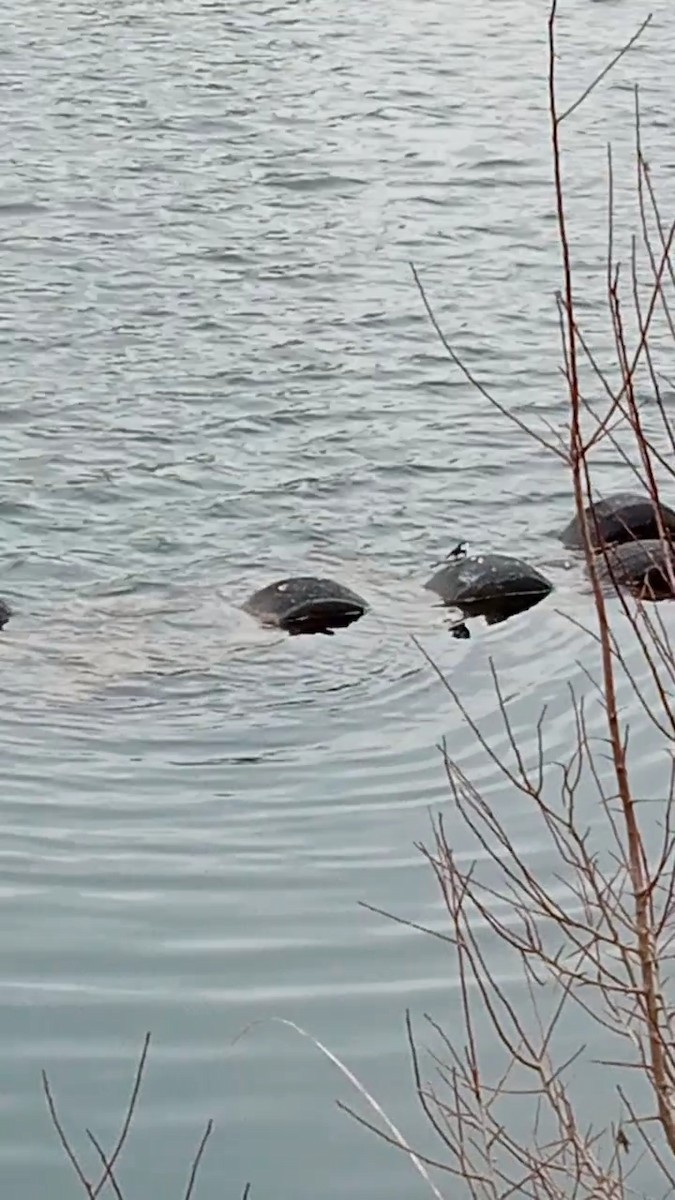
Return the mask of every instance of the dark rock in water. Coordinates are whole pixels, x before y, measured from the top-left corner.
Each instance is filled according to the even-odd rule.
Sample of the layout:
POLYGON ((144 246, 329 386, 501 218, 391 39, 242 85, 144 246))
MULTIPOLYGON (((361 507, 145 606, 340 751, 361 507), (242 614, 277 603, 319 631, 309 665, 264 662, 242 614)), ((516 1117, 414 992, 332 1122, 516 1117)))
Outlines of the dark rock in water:
POLYGON ((466 617, 483 615, 491 625, 531 608, 553 590, 552 584, 535 568, 519 559, 499 554, 486 554, 449 560, 424 586, 438 595, 444 603, 459 608, 466 617))
POLYGON ((334 629, 346 627, 364 615, 369 607, 364 600, 345 586, 330 579, 310 577, 295 577, 281 580, 271 584, 257 592, 241 607, 256 617, 264 624, 279 627, 293 635, 321 633, 331 635, 334 629))
MULTIPOLYGON (((659 539, 660 535, 656 515, 656 508, 649 495, 625 492, 615 494, 597 502, 587 508, 586 513, 589 519, 589 531, 592 543, 596 548, 602 544, 620 544, 638 540, 659 539)), ((576 515, 560 534, 563 544, 570 549, 583 549, 581 526, 576 515)), ((665 530, 675 535, 675 510, 661 504, 661 516, 665 530)))
POLYGON ((12 615, 12 610, 6 602, 0 599, 0 629, 2 629, 7 623, 12 615))
POLYGON ((450 630, 451 636, 457 639, 469 639, 471 636, 470 632, 463 620, 450 626, 450 630))
POLYGON ((644 599, 657 599, 675 598, 675 593, 669 577, 668 563, 673 581, 675 582, 675 549, 669 544, 657 539, 630 542, 608 548, 602 562, 602 571, 615 583, 626 587, 644 599))

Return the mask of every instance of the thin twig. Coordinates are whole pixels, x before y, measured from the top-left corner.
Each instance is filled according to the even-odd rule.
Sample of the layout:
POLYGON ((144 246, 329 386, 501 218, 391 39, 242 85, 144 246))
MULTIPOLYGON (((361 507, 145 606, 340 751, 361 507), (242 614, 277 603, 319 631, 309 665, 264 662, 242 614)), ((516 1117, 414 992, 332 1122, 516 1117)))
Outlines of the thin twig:
POLYGON ((45 1095, 51 1119, 62 1146, 72 1166, 75 1173, 87 1195, 93 1200, 95 1195, 91 1184, 87 1179, 69 1142, 59 1118, 46 1072, 42 1070, 41 1075, 44 1095, 45 1095))
MULTIPOLYGON (((580 107, 590 95, 619 62, 631 49, 640 38, 652 21, 653 14, 649 13, 643 22, 632 36, 619 50, 604 68, 598 73, 587 87, 571 105, 559 114, 558 120, 560 124, 580 107)), ((555 20, 555 10, 553 15, 555 20)))
POLYGON ((115 1165, 124 1145, 130 1129, 139 1094, 147 1058, 151 1037, 149 1030, 145 1035, 140 1057, 135 1074, 134 1081, 124 1121, 117 1142, 109 1159, 106 1163, 105 1170, 99 1181, 93 1190, 93 1198, 97 1197, 108 1179, 109 1172, 115 1165))
POLYGON ((192 1163, 187 1185, 183 1200, 190 1200, 193 1190, 202 1157, 208 1140, 211 1134, 213 1127, 213 1120, 209 1119, 192 1163))
POLYGON ((416 285, 430 321, 438 337, 449 356, 468 381, 489 403, 518 427, 540 443, 543 447, 560 457, 564 459, 564 453, 557 445, 548 442, 533 430, 519 417, 504 406, 477 378, 463 360, 455 351, 441 327, 429 300, 425 289, 415 265, 411 261, 409 265, 416 285))
POLYGON ((104 1167, 106 1181, 109 1182, 115 1194, 116 1200, 124 1200, 124 1198, 115 1176, 113 1169, 112 1161, 108 1160, 99 1142, 91 1130, 87 1128, 86 1132, 88 1137, 94 1146, 99 1156, 104 1167))

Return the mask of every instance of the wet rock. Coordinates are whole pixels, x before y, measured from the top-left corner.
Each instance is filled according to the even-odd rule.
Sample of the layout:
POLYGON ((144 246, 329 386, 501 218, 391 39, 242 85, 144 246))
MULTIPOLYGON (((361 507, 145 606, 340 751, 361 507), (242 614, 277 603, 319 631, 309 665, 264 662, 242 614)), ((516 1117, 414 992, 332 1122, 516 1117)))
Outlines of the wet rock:
POLYGON ((466 617, 484 616, 490 624, 497 623, 532 607, 552 591, 554 587, 545 576, 534 567, 520 559, 500 554, 454 556, 424 584, 425 588, 437 594, 445 604, 459 608, 466 617))
MULTIPOLYGON (((603 544, 621 544, 636 540, 658 539, 660 535, 656 515, 656 508, 648 494, 620 492, 594 503, 585 510, 589 518, 589 527, 592 543, 596 548, 603 544)), ((581 525, 576 515, 559 535, 563 543, 569 549, 583 549, 581 525)), ((675 536, 675 511, 662 503, 661 512, 664 528, 675 536)))
POLYGON ((659 539, 649 539, 640 541, 632 541, 608 548, 602 562, 601 572, 617 585, 624 586, 644 599, 662 599, 675 597, 673 585, 675 581, 675 548, 659 539))
POLYGON ((347 587, 331 579, 301 576, 279 580, 256 592, 242 607, 265 625, 278 627, 294 635, 315 633, 332 634, 335 629, 344 628, 360 618, 368 609, 367 602, 347 587))

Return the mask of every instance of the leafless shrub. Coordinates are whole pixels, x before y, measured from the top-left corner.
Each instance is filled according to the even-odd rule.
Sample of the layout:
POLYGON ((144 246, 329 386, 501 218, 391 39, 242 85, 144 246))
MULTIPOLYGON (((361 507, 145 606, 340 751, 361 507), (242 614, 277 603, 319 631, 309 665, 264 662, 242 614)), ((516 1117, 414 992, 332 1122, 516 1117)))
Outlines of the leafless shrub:
POLYGON ((418 1157, 453 1180, 450 1194, 504 1200, 512 1196, 554 1199, 642 1196, 645 1178, 653 1195, 675 1193, 675 1004, 670 974, 675 932, 674 707, 675 661, 664 614, 647 587, 635 596, 621 587, 592 511, 594 460, 601 445, 622 460, 654 502, 662 551, 673 594, 675 585, 659 489, 675 475, 675 432, 658 356, 664 328, 671 357, 675 341, 673 244, 675 221, 665 220, 643 144, 638 93, 635 89, 635 178, 639 233, 631 238, 627 271, 616 256, 614 159, 608 150, 608 213, 605 297, 613 360, 608 368, 581 321, 563 172, 563 135, 566 123, 644 33, 650 17, 571 105, 561 109, 556 82, 558 4, 550 6, 548 88, 556 215, 563 277, 558 302, 566 399, 565 429, 529 427, 478 380, 446 337, 415 266, 412 273, 428 316, 449 357, 487 403, 563 461, 570 474, 594 614, 590 635, 598 663, 585 673, 594 707, 601 701, 601 730, 589 716, 589 696, 568 690, 575 744, 563 762, 547 758, 545 712, 535 728, 535 748, 520 746, 496 670, 492 678, 506 736, 506 752, 496 753, 463 700, 420 646, 482 751, 521 801, 555 859, 555 874, 543 877, 537 858, 510 834, 507 808, 496 811, 442 746, 453 817, 476 854, 469 866, 454 853, 443 815, 434 819, 432 845, 420 847, 437 881, 447 919, 445 930, 425 930, 453 947, 460 1012, 459 1034, 426 1017, 431 1044, 424 1050, 409 1015, 407 1027, 417 1098, 440 1146, 437 1157, 418 1157), (659 807, 643 805, 631 774, 628 723, 617 697, 626 686, 661 739, 659 807), (581 1115, 602 1072, 598 1093, 612 1095, 591 1122, 581 1115), (639 651, 639 670, 622 647, 621 630, 628 630, 639 651), (599 399, 590 400, 581 381, 587 374, 599 399), (574 1041, 580 1026, 588 1032, 587 1042, 574 1041))
MULTIPOLYGON (((65 1131, 46 1072, 42 1072, 43 1090, 52 1123, 63 1150, 84 1193, 90 1200, 94 1200, 108 1187, 117 1200, 126 1200, 116 1172, 117 1164, 131 1130, 145 1070, 151 1036, 148 1031, 145 1036, 135 1073, 130 1097, 117 1140, 111 1152, 107 1154, 96 1135, 88 1127, 85 1132, 89 1141, 94 1148, 103 1169, 98 1178, 88 1178, 81 1161, 65 1131)), ((186 1185, 176 1196, 183 1200, 193 1200, 198 1173, 207 1142, 214 1128, 211 1118, 207 1123, 194 1156, 189 1166, 186 1185)), ((246 1183, 241 1200, 248 1200, 250 1193, 250 1184, 246 1183)))

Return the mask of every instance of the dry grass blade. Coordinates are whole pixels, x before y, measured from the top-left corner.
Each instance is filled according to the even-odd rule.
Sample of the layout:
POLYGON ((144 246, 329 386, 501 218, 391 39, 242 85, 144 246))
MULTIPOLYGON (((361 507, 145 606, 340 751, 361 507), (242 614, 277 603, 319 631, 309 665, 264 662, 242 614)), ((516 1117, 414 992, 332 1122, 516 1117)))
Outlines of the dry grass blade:
MULTIPOLYGON (((429 1187, 436 1200, 445 1200, 429 1175, 420 1157, 409 1145, 404 1136, 377 1101, 356 1076, 337 1055, 316 1037, 290 1019, 279 1017, 271 1017, 269 1022, 282 1025, 294 1031, 314 1045, 341 1073, 377 1114, 387 1127, 396 1145, 405 1151, 413 1165, 429 1187)), ((268 1022, 263 1020, 253 1022, 242 1030, 233 1041, 234 1044, 253 1029, 268 1022)))

